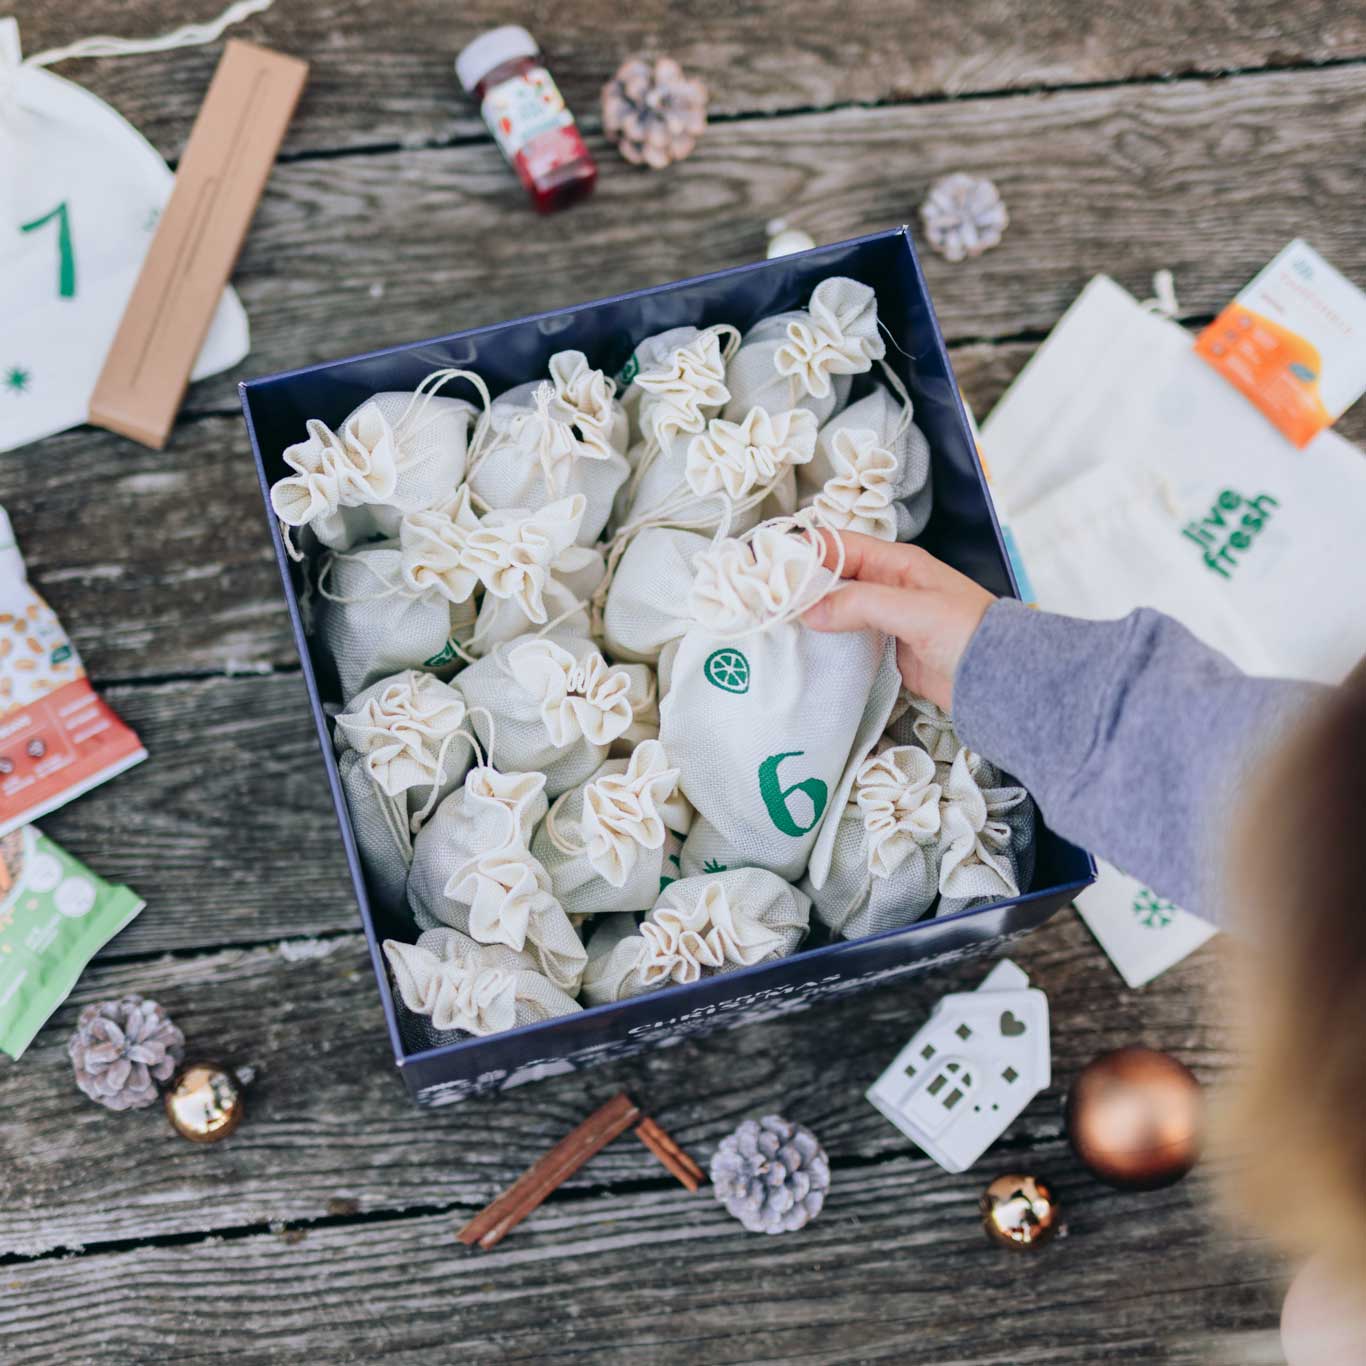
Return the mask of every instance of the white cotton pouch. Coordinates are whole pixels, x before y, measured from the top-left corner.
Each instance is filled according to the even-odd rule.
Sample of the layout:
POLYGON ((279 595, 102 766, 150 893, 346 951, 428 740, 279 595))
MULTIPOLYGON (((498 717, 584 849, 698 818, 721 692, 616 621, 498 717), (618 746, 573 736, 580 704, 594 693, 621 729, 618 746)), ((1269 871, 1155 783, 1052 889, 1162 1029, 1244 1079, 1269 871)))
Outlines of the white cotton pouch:
POLYGON ((599 922, 590 939, 581 995, 585 1004, 598 1005, 701 979, 786 956, 796 951, 809 927, 810 903, 805 894, 777 876, 759 868, 738 868, 713 875, 679 879, 665 887, 643 920, 631 915, 610 916, 599 922))
POLYGON ((433 809, 463 781, 474 753, 465 732, 466 708, 459 694, 432 675, 407 671, 381 680, 351 699, 333 724, 338 770, 362 861, 380 905, 392 912, 403 904, 406 881, 413 854, 413 838, 433 809))
POLYGON ((604 642, 609 653, 616 659, 657 663, 664 648, 684 635, 691 621, 688 606, 696 558, 710 548, 712 539, 697 532, 671 528, 647 528, 634 537, 620 559, 606 596, 604 612, 604 642))
POLYGON ((857 764, 881 736, 900 687, 892 639, 877 632, 817 633, 801 624, 800 614, 833 586, 834 574, 820 565, 820 545, 808 534, 791 534, 789 523, 765 523, 746 539, 724 541, 700 557, 689 603, 693 621, 673 660, 670 687, 661 704, 660 741, 681 772, 680 786, 699 814, 682 854, 686 875, 713 865, 764 867, 793 882, 811 866, 813 882, 824 882, 836 822, 822 835, 827 814, 843 810, 857 764))
POLYGON ((546 797, 552 800, 588 779, 606 761, 611 744, 627 732, 636 720, 631 694, 641 686, 624 667, 609 665, 595 645, 585 637, 556 632, 543 636, 527 635, 502 644, 461 672, 456 685, 470 710, 477 737, 504 770, 544 774, 546 797))
POLYGON ((679 769, 670 767, 664 747, 655 739, 638 744, 629 759, 607 760, 588 781, 557 798, 533 837, 531 849, 550 875, 551 890, 574 921, 602 913, 648 911, 657 899, 691 823, 693 809, 678 790, 679 769))
POLYGON ((464 785, 447 797, 416 836, 407 887, 408 902, 420 929, 449 926, 483 944, 499 944, 526 955, 534 967, 558 987, 571 993, 577 990, 586 958, 582 943, 551 889, 546 869, 530 854, 530 838, 547 811, 543 774, 499 771, 478 765, 467 774, 464 785))

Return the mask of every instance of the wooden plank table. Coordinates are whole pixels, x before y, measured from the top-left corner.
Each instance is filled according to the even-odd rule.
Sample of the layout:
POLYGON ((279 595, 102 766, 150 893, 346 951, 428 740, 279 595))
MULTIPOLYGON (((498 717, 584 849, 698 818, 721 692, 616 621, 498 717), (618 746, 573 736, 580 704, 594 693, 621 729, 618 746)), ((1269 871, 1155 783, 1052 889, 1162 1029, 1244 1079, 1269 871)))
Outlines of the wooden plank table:
MULTIPOLYGON (((152 760, 45 822, 55 839, 148 898, 148 910, 104 952, 19 1065, 0 1064, 0 1352, 4 1362, 355 1361, 1084 1363, 1279 1362, 1275 1327, 1284 1270, 1263 1242, 1225 1228, 1211 1208, 1211 1170, 1157 1195, 1117 1195, 1080 1172, 1061 1133, 1060 1100, 1078 1069, 1100 1050, 1139 1040, 1175 1052, 1213 1084, 1236 1062, 1218 998, 1217 943, 1138 993, 1126 990, 1071 911, 1021 943, 1014 955, 1053 1001, 1055 1080, 975 1172, 951 1178, 917 1153, 861 1099, 863 1090, 943 991, 973 986, 984 968, 970 963, 799 1015, 431 1114, 416 1111, 394 1075, 323 780, 232 385, 239 379, 760 257, 766 220, 784 214, 826 242, 911 219, 930 179, 955 168, 992 175, 1013 218, 1003 246, 973 264, 925 266, 966 395, 984 413, 1090 276, 1104 270, 1141 295, 1156 268, 1173 268, 1186 321, 1206 319, 1294 234, 1303 233, 1353 278, 1366 278, 1359 172, 1366 159, 1366 10, 1332 1, 1124 5, 1003 0, 710 4, 523 6, 604 165, 599 194, 564 218, 537 220, 452 80, 449 58, 475 31, 512 17, 503 5, 291 0, 237 31, 311 60, 314 72, 235 277, 252 319, 253 353, 239 371, 196 384, 165 453, 84 428, 0 459, 0 488, 30 565, 109 697, 145 738, 152 760), (674 1184, 634 1141, 611 1146, 491 1255, 459 1248, 453 1230, 591 1108, 624 1086, 701 1159, 741 1117, 778 1109, 813 1126, 832 1154, 835 1186, 823 1217, 800 1236, 761 1240, 674 1184), (248 1122, 228 1143, 201 1150, 172 1137, 158 1111, 111 1116, 76 1092, 63 1049, 80 1006, 131 989, 162 1000, 198 1048, 255 1067, 248 1122), (662 176, 631 171, 604 147, 594 113, 596 88, 624 54, 666 46, 712 85, 714 123, 693 159, 662 176), (1068 1235, 1037 1256, 1010 1257, 986 1245, 974 1208, 988 1175, 1007 1167, 1049 1174, 1068 1208, 1068 1235)), ((212 48, 59 67, 116 106, 174 160, 218 56, 212 48)), ((17 13, 28 52, 99 31, 146 35, 213 12, 209 2, 93 0, 78 10, 23 0, 17 13)))

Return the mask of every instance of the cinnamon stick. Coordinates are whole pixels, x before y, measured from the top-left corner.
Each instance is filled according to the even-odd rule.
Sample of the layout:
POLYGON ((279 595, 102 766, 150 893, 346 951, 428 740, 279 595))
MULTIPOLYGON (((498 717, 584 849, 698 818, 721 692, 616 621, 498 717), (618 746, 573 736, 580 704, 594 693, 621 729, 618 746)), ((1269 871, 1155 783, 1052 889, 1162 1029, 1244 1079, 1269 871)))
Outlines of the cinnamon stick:
POLYGON ((642 1142, 668 1171, 690 1192, 695 1193, 704 1179, 702 1170, 668 1133, 651 1118, 647 1116, 636 1127, 635 1132, 642 1142))
POLYGON ((532 1165, 524 1174, 462 1228, 456 1236, 460 1242, 489 1250, 592 1157, 640 1118, 640 1108, 622 1092, 597 1110, 532 1165))

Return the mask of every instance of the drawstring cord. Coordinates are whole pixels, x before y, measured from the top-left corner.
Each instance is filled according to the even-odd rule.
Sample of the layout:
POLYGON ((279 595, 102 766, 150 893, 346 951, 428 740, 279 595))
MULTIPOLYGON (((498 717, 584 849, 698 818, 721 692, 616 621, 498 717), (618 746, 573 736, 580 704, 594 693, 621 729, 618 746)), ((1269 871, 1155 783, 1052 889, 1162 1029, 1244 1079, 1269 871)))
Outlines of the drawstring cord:
POLYGON ((130 39, 107 35, 92 36, 63 47, 46 50, 25 59, 25 66, 46 67, 69 59, 91 57, 114 57, 159 52, 214 42, 229 27, 270 8, 274 0, 237 0, 214 19, 205 23, 186 25, 152 38, 130 39))

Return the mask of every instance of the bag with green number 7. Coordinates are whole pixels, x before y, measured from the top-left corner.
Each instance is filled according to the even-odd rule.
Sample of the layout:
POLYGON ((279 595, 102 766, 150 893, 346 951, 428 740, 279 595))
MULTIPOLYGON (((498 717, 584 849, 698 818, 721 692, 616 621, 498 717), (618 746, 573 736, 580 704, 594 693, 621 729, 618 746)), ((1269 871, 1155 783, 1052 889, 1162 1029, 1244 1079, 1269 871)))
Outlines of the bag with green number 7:
POLYGON ((818 537, 787 519, 774 519, 739 539, 724 540, 698 558, 689 604, 691 622, 674 662, 670 691, 661 704, 660 740, 680 773, 680 788, 699 813, 683 846, 682 867, 685 877, 741 866, 763 867, 795 883, 809 869, 814 886, 824 884, 836 823, 825 818, 844 809, 857 763, 879 739, 898 696, 899 680, 892 640, 874 631, 831 634, 815 633, 800 622, 801 613, 835 587, 836 575, 822 564, 818 537))

